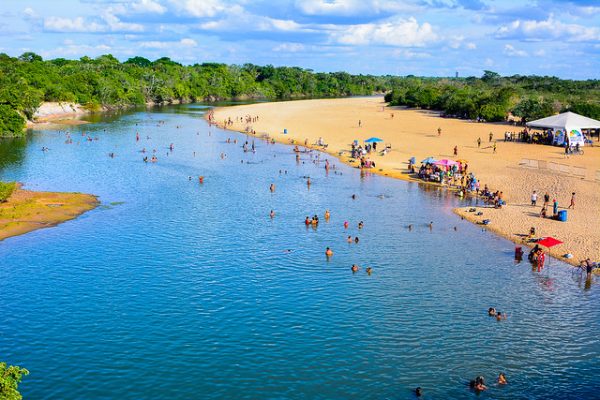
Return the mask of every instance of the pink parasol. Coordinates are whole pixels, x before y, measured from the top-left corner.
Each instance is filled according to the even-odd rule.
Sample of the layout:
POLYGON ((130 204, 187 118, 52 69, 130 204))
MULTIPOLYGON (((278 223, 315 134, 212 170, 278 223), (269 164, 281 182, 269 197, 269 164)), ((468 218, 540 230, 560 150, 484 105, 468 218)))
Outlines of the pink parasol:
POLYGON ((447 167, 455 165, 458 165, 458 162, 446 159, 444 159, 434 162, 435 165, 443 166, 447 167))

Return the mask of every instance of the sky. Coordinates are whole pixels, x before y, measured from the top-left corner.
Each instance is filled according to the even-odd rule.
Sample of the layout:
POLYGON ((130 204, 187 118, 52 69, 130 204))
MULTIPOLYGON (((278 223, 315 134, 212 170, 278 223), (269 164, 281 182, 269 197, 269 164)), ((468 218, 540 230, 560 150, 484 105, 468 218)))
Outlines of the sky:
POLYGON ((553 0, 303 0, 0 0, 0 51, 15 57, 30 50, 46 59, 61 58, 75 59, 110 54, 123 61, 134 56, 142 56, 152 60, 166 56, 185 65, 206 62, 287 66, 297 66, 321 72, 344 71, 356 74, 440 76, 481 76, 485 69, 505 75, 549 75, 574 79, 600 79, 600 0, 553 0))

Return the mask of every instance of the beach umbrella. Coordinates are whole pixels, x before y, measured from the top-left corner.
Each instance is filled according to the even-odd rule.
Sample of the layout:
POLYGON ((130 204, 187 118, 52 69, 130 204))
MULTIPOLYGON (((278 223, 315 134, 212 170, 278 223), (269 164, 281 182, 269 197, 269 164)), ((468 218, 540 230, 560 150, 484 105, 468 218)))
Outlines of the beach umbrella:
POLYGON ((563 243, 563 242, 552 237, 545 237, 536 243, 540 245, 549 248, 563 243))
POLYGON ((364 141, 365 143, 382 142, 383 142, 383 140, 379 138, 375 137, 372 137, 364 141))
POLYGON ((434 164, 436 165, 448 167, 450 166, 457 165, 458 163, 454 161, 446 159, 441 159, 443 160, 435 161, 434 164))
POLYGON ((468 160, 463 159, 459 159, 455 161, 462 164, 467 164, 468 162, 468 160))
POLYGON ((437 160, 432 157, 429 157, 421 161, 421 163, 428 164, 432 164, 436 162, 437 160))
POLYGON ((415 157, 411 157, 409 160, 409 163, 412 164, 416 164, 416 159, 415 157))

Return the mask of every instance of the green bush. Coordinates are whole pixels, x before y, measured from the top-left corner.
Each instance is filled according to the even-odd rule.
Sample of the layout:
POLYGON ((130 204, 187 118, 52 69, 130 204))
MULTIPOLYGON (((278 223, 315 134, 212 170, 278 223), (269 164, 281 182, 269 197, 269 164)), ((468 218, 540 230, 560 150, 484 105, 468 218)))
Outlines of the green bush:
POLYGON ((7 136, 19 136, 24 134, 25 122, 24 118, 15 110, 11 106, 7 105, 0 105, 0 137, 7 136))
POLYGON ((28 375, 29 371, 23 368, 16 366, 8 366, 3 361, 0 365, 0 399, 7 400, 21 400, 22 396, 18 390, 18 385, 21 381, 23 376, 28 375))
POLYGON ((16 188, 16 183, 14 182, 1 182, 0 180, 0 202, 5 202, 12 194, 16 188))

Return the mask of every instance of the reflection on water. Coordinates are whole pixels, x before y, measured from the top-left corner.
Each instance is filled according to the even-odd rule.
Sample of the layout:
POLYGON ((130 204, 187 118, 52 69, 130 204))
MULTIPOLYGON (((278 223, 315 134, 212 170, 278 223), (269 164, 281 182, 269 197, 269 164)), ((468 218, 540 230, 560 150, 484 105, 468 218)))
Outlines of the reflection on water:
POLYGON ((540 272, 513 260, 513 245, 456 217, 451 211, 461 200, 437 188, 365 174, 338 164, 336 173, 325 174, 324 166, 303 152, 298 164, 290 148, 256 140, 257 152, 242 152, 245 136, 208 127, 201 119, 202 105, 182 105, 105 117, 92 124, 70 128, 73 144, 66 144, 64 132, 35 131, 29 141, 0 142, 0 179, 22 180, 29 188, 95 193, 105 205, 71 222, 0 242, 0 358, 33 371, 21 385, 26 398, 95 399, 186 398, 411 398, 414 387, 423 386, 426 398, 466 398, 468 380, 483 374, 492 387, 483 395, 498 399, 595 398, 598 387, 599 321, 597 284, 573 277, 568 267, 555 260, 540 272), (486 314, 491 305, 509 316, 499 323, 486 314), (506 372, 510 385, 499 388, 492 383, 499 372, 506 372), (306 229, 304 218, 317 214, 321 220, 317 227, 306 229), (142 147, 159 158, 156 164, 143 163, 142 147), (331 247, 335 254, 327 261, 324 248, 331 247), (359 243, 347 243, 347 236, 360 237, 359 243), (361 267, 355 275, 349 270, 352 263, 361 267), (329 222, 322 216, 327 208, 332 213, 329 222), (99 140, 87 141, 82 130, 99 140), (308 191, 305 176, 313 182, 308 191), (228 137, 239 141, 225 144, 228 137))

